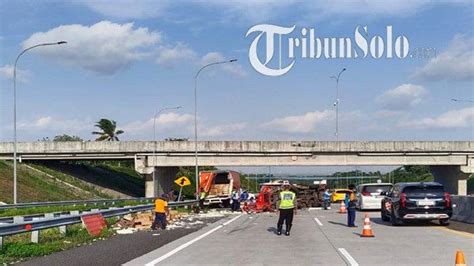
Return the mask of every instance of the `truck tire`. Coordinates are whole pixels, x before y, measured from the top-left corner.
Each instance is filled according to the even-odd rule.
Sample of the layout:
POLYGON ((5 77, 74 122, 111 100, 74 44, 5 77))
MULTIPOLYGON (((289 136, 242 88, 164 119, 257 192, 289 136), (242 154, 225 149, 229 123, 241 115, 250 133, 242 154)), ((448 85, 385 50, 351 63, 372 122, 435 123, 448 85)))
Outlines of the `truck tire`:
POLYGON ((390 221, 390 216, 389 218, 386 214, 385 208, 383 207, 382 206, 381 213, 381 218, 382 220, 387 222, 390 221))
POLYGON ((447 219, 440 219, 439 221, 440 225, 444 226, 448 226, 449 224, 449 218, 447 219))
POLYGON ((398 226, 402 224, 403 223, 399 220, 401 219, 396 218, 395 213, 393 208, 392 206, 391 212, 390 219, 392 226, 398 226))

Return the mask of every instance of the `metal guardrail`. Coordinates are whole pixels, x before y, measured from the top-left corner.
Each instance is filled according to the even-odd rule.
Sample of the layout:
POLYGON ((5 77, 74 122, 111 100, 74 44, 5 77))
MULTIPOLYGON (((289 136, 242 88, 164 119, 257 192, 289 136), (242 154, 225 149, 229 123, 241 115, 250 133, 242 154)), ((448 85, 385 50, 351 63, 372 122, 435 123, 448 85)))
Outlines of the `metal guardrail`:
POLYGON ((21 203, 15 204, 0 205, 0 210, 13 209, 18 208, 41 207, 57 206, 76 205, 85 205, 94 204, 109 203, 129 201, 146 201, 156 199, 154 198, 125 198, 121 199, 108 199, 86 200, 80 200, 62 201, 40 202, 21 203))
MULTIPOLYGON (((117 216, 119 216, 142 211, 147 211, 153 209, 154 205, 152 204, 143 205, 131 206, 120 208, 115 208, 84 213, 76 215, 70 215, 62 217, 47 218, 35 221, 26 221, 18 223, 0 225, 0 237, 2 237, 22 233, 29 232, 70 225, 80 223, 82 223, 81 216, 89 214, 101 214, 106 218, 117 216)), ((168 207, 176 207, 193 205, 199 202, 195 200, 187 200, 189 201, 175 202, 169 202, 168 207)))

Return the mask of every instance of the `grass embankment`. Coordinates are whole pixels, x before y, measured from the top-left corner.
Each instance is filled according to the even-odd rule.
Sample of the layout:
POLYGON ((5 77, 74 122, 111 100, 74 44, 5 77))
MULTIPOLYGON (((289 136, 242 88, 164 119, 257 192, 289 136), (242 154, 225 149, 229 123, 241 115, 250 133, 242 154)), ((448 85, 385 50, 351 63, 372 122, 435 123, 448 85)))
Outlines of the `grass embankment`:
MULTIPOLYGON (((47 229, 40 231, 39 243, 30 243, 31 233, 24 233, 12 236, 5 237, 3 246, 0 250, 0 264, 13 263, 28 258, 42 256, 56 252, 91 243, 91 242, 104 239, 113 235, 114 233, 113 229, 109 228, 103 230, 100 236, 96 237, 90 236, 85 228, 80 224, 68 226, 66 235, 61 235, 58 228, 47 229)), ((111 218, 106 220, 109 225, 114 223, 118 218, 111 218)))
POLYGON ((85 161, 66 162, 50 161, 39 161, 34 163, 35 167, 40 168, 45 171, 51 171, 72 177, 76 185, 85 184, 95 187, 97 190, 115 197, 139 197, 144 195, 144 178, 134 170, 133 165, 128 162, 124 162, 122 163, 113 161, 109 162, 85 161))
MULTIPOLYGON (((52 201, 75 200, 101 198, 106 196, 95 191, 93 187, 81 186, 74 186, 75 185, 71 180, 72 178, 57 172, 45 171, 42 173, 29 168, 24 164, 18 164, 18 170, 17 174, 18 182, 18 202, 52 201), (69 185, 70 182, 74 184, 73 186, 69 185)), ((11 204, 13 201, 13 167, 12 162, 0 161, 0 201, 11 204)))

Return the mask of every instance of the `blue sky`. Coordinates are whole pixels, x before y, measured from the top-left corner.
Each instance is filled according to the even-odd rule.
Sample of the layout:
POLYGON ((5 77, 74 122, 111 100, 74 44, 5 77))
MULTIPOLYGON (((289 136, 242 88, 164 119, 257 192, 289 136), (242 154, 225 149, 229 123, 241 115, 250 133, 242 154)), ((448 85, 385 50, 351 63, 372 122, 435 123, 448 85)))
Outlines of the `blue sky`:
POLYGON ((37 48, 22 56, 18 68, 18 135, 20 141, 30 141, 66 133, 92 139, 93 123, 102 118, 114 119, 125 132, 123 140, 147 140, 153 137, 153 116, 157 109, 181 105, 182 109, 162 113, 157 120, 159 138, 193 136, 193 77, 201 65, 214 61, 236 58, 238 62, 206 69, 199 77, 199 123, 200 140, 334 140, 335 115, 333 105, 335 98, 335 80, 328 78, 347 67, 340 81, 340 140, 472 140, 474 135, 474 38, 473 34, 474 22, 473 1, 387 1, 382 4, 377 1, 265 1, 133 1, 123 0, 115 1, 87 0, 70 2, 62 1, 0 1, 0 141, 10 141, 12 137, 12 64, 21 49, 39 42, 67 40, 68 45, 37 48), (297 59, 295 66, 284 76, 268 77, 256 72, 250 64, 248 50, 256 34, 244 37, 248 30, 256 24, 272 24, 285 27, 315 28, 317 37, 351 37, 357 25, 368 26, 370 37, 377 34, 383 36, 387 25, 391 25, 395 35, 405 35, 409 40, 411 48, 435 48, 437 53, 429 58, 395 59, 297 59), (455 103, 452 98, 464 100, 455 103))

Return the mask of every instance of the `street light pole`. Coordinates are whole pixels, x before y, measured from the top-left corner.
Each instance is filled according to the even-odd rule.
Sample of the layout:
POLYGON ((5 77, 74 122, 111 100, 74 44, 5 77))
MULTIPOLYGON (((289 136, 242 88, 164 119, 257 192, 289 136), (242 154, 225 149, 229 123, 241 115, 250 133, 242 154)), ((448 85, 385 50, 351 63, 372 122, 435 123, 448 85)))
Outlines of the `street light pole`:
POLYGON ((238 60, 236 59, 231 59, 231 60, 215 62, 207 64, 201 67, 197 72, 194 78, 194 128, 195 160, 195 178, 196 196, 196 200, 199 200, 199 194, 198 196, 199 187, 199 183, 198 185, 199 180, 198 159, 198 151, 197 142, 198 138, 197 119, 197 85, 198 77, 202 70, 210 66, 221 64, 236 62, 238 60))
POLYGON ((339 79, 341 75, 346 69, 347 68, 343 68, 339 73, 337 76, 332 76, 329 78, 332 78, 336 79, 336 99, 334 103, 334 104, 336 111, 336 125, 335 132, 336 140, 338 140, 339 133, 338 118, 339 94, 338 86, 339 82, 339 79))
MULTIPOLYGON (((156 158, 155 156, 157 147, 156 132, 156 119, 161 112, 168 110, 176 110, 182 108, 181 106, 177 106, 175 107, 171 107, 163 108, 159 110, 154 114, 153 121, 153 139, 154 143, 153 156, 153 162, 155 162, 156 158)), ((153 182, 153 195, 156 196, 156 187, 155 168, 155 164, 153 164, 152 180, 153 182)))
POLYGON ((14 138, 14 142, 13 165, 13 201, 14 205, 18 203, 17 198, 17 130, 16 121, 17 117, 16 104, 16 70, 17 64, 21 56, 28 51, 38 47, 45 46, 56 45, 67 44, 67 41, 58 41, 60 42, 48 43, 43 43, 35 45, 25 49, 21 52, 19 54, 16 59, 14 64, 13 75, 13 120, 14 138))

